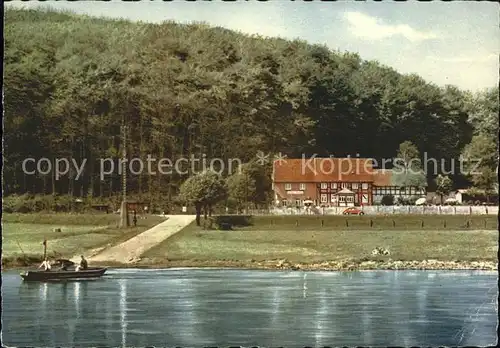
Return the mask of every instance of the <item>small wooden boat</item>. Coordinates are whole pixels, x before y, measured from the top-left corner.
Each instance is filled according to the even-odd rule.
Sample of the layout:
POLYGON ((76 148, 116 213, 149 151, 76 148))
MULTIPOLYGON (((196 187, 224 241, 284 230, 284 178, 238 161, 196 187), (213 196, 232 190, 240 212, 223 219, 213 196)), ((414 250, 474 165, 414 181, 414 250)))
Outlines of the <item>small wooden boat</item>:
POLYGON ((72 270, 60 270, 38 271, 27 271, 20 274, 24 281, 38 281, 61 280, 74 280, 79 279, 98 278, 103 276, 107 269, 105 268, 86 268, 88 269, 78 271, 72 270))

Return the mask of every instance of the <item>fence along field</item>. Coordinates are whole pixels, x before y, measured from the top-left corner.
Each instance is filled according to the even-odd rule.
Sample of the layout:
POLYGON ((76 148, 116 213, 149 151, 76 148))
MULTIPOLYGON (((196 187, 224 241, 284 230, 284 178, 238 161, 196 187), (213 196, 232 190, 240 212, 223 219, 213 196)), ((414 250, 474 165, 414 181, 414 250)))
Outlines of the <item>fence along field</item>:
MULTIPOLYGON (((499 210, 498 206, 365 206, 360 208, 367 215, 425 215, 498 215, 499 210)), ((293 215, 342 215, 346 207, 313 208, 309 209, 303 208, 298 209, 294 207, 292 208, 275 208, 268 210, 252 211, 252 214, 293 215)))
POLYGON ((473 215, 469 216, 455 215, 447 215, 443 216, 433 215, 411 215, 371 216, 367 215, 361 216, 341 216, 335 215, 313 216, 302 215, 298 216, 284 215, 279 216, 273 215, 258 215, 254 216, 246 215, 223 215, 212 218, 214 225, 212 228, 222 228, 226 225, 237 228, 250 226, 252 230, 288 230, 292 231, 323 230, 441 230, 467 231, 488 230, 496 230, 498 227, 498 220, 496 216, 487 215, 473 215))

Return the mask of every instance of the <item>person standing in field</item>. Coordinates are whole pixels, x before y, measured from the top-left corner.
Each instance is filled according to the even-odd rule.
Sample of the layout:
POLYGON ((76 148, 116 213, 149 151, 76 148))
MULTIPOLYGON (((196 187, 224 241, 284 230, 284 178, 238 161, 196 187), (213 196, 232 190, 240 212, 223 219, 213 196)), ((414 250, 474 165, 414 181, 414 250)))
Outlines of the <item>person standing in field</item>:
POLYGON ((136 210, 134 210, 133 213, 133 222, 135 228, 137 225, 137 217, 136 210))

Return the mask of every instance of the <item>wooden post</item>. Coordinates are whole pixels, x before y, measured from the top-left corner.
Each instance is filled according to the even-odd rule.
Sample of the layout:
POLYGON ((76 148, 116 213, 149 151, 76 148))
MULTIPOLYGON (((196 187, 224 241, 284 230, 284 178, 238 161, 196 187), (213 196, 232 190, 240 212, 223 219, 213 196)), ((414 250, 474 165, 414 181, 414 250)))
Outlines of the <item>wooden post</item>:
POLYGON ((467 228, 470 228, 470 222, 471 221, 467 220, 466 225, 467 228))
POLYGON ((370 227, 373 227, 373 221, 374 220, 370 219, 370 227))
POLYGON ((484 222, 484 227, 486 230, 487 224, 487 219, 485 219, 484 222))
POLYGON ((346 221, 346 227, 349 227, 349 224, 347 218, 346 221))
POLYGON ((120 222, 119 224, 120 228, 126 228, 130 226, 129 216, 128 212, 127 195, 127 168, 126 164, 127 154, 127 136, 126 138, 127 127, 123 123, 122 127, 123 154, 122 152, 123 159, 122 168, 122 199, 120 211, 120 222))
POLYGON ((296 227, 298 227, 299 223, 298 224, 298 220, 296 220, 296 225, 295 223, 296 227))
POLYGON ((47 256, 47 240, 44 238, 43 244, 44 248, 44 254, 43 259, 45 260, 47 256))
POLYGON ((422 220, 421 222, 421 226, 423 229, 424 225, 424 220, 422 220))
POLYGON ((396 225, 395 220, 392 220, 393 229, 394 228, 395 228, 396 225))
POLYGON ((324 220, 321 220, 321 227, 324 227, 324 220))
POLYGON ((444 225, 443 223, 444 228, 446 228, 446 224, 447 226, 446 221, 445 219, 444 221, 444 225))

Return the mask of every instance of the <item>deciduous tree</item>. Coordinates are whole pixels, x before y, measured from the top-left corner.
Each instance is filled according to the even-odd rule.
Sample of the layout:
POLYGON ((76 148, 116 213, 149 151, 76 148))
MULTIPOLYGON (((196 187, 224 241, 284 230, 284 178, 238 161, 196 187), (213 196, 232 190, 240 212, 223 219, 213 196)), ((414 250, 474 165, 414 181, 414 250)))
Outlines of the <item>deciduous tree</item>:
POLYGON ((227 188, 225 182, 217 173, 208 170, 190 177, 180 186, 179 199, 187 203, 194 205, 196 212, 196 222, 199 227, 200 225, 200 219, 203 208, 205 216, 211 215, 212 207, 227 196, 227 188))
POLYGON ((436 177, 435 181, 436 185, 436 193, 440 195, 441 203, 442 205, 443 203, 443 196, 448 195, 451 191, 453 186, 453 182, 448 176, 444 176, 440 174, 436 177))

